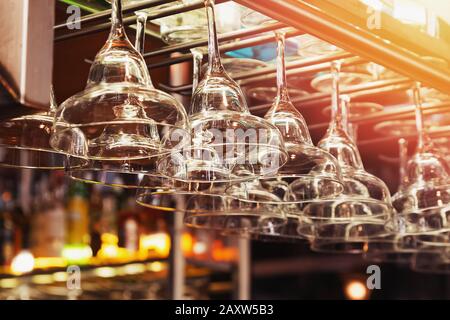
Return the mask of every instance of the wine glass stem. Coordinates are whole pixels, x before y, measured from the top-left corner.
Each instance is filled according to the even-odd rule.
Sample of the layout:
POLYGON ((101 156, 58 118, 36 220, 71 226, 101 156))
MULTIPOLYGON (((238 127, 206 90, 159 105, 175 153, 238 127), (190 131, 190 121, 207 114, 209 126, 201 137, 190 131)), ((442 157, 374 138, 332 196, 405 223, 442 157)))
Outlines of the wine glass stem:
POLYGON ((119 37, 124 35, 123 25, 122 14, 122 5, 121 0, 112 0, 112 6, 111 21, 112 23, 110 37, 119 37))
POLYGON ((341 65, 339 61, 334 61, 331 63, 332 81, 332 118, 335 126, 339 126, 341 125, 342 117, 342 110, 340 107, 340 102, 339 79, 340 67, 341 65))
POLYGON ((217 35, 217 32, 215 20, 215 11, 214 7, 215 1, 213 0, 205 0, 205 4, 206 8, 208 24, 208 49, 209 61, 208 72, 219 72, 223 69, 220 58, 220 53, 217 35))
POLYGON ((135 49, 142 54, 144 54, 145 38, 146 34, 145 34, 147 19, 148 16, 146 12, 141 11, 137 13, 136 12, 137 18, 137 29, 136 34, 135 49))
POLYGON ((351 137, 354 143, 357 143, 358 139, 358 132, 359 126, 357 124, 349 123, 348 127, 349 127, 351 137))
POLYGON ((349 116, 349 105, 350 97, 346 95, 342 95, 340 98, 340 103, 338 106, 338 110, 337 114, 340 121, 337 123, 339 127, 343 129, 350 136, 352 136, 351 127, 351 126, 348 120, 349 116))
POLYGON ((286 71, 285 52, 285 33, 281 31, 275 32, 277 43, 277 91, 278 89, 277 95, 277 99, 284 101, 289 100, 287 81, 286 71))
POLYGON ((341 65, 341 61, 334 61, 331 63, 332 83, 332 118, 333 128, 344 132, 350 135, 348 124, 348 110, 350 99, 350 97, 346 95, 341 97, 340 95, 339 82, 339 76, 341 65))
POLYGON ((50 114, 54 114, 56 112, 58 104, 57 106, 57 104, 54 91, 54 86, 52 85, 50 85, 50 103, 49 112, 50 114))
POLYGON ((420 91, 420 83, 416 83, 416 84, 413 90, 414 94, 416 124, 418 135, 418 143, 417 148, 419 152, 423 152, 427 145, 429 144, 430 140, 428 135, 425 129, 424 122, 423 112, 422 107, 422 103, 420 91))
POLYGON ((401 186, 404 182, 406 174, 406 169, 408 157, 407 158, 407 153, 408 143, 406 139, 401 138, 398 142, 399 144, 399 152, 400 172, 400 184, 401 186))
POLYGON ((201 70, 203 58, 203 54, 200 49, 194 48, 190 50, 193 56, 193 80, 192 89, 192 93, 193 95, 198 85, 201 73, 201 70))

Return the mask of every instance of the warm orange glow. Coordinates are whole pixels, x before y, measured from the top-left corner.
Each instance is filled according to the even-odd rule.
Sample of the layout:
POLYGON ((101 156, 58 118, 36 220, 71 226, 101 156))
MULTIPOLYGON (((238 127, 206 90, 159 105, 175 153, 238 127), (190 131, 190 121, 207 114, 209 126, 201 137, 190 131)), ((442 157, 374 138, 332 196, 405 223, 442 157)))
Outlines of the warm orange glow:
POLYGON ((11 265, 11 270, 13 274, 17 274, 18 275, 31 272, 34 268, 35 262, 34 263, 34 258, 31 252, 30 252, 26 250, 22 251, 13 258, 11 265))
POLYGON ((97 254, 97 258, 102 262, 126 262, 132 259, 133 255, 125 248, 120 248, 118 245, 119 240, 117 236, 113 234, 108 233, 104 233, 101 237, 102 244, 100 249, 97 254))
POLYGON ((62 252, 62 255, 66 260, 69 264, 88 264, 90 260, 92 257, 92 250, 89 245, 65 245, 62 252))
POLYGON ((214 261, 223 262, 234 262, 238 260, 238 253, 237 248, 233 247, 225 247, 222 242, 223 241, 217 240, 216 239, 213 243, 212 258, 214 261))
POLYGON ((165 233, 155 233, 157 234, 146 235, 140 236, 139 254, 141 258, 147 257, 153 253, 160 257, 168 257, 170 250, 170 236, 165 233))
POLYGON ((345 293, 348 299, 353 300, 364 300, 368 298, 368 290, 366 286, 363 282, 357 280, 353 280, 346 284, 345 293))
POLYGON ((194 244, 194 240, 193 236, 189 233, 185 232, 187 233, 183 233, 181 241, 182 243, 182 250, 185 256, 192 256, 194 244))
POLYGON ((67 263, 65 259, 61 257, 39 257, 34 259, 34 265, 35 269, 39 269, 58 268, 62 268, 67 266, 67 263))

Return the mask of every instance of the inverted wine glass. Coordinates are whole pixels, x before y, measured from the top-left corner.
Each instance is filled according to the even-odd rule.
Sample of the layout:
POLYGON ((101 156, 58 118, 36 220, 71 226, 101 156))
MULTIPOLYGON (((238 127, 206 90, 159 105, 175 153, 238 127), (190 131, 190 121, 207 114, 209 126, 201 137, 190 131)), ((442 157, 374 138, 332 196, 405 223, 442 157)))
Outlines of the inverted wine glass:
MULTIPOLYGON (((72 150, 81 150, 90 161, 89 165, 81 168, 70 165, 69 175, 73 178, 92 183, 110 184, 110 173, 115 176, 120 175, 127 177, 140 174, 155 174, 156 159, 163 154, 167 154, 174 145, 166 135, 168 131, 186 130, 188 123, 187 116, 182 105, 171 96, 153 87, 145 62, 142 56, 131 44, 126 35, 122 21, 121 0, 113 0, 112 5, 112 25, 110 34, 106 43, 98 53, 91 67, 86 87, 83 91, 66 100, 56 111, 54 131, 51 140, 51 145, 55 150, 72 154, 72 150), (75 141, 74 136, 83 138, 75 141)), ((128 184, 122 186, 136 188, 139 184, 134 181, 128 184)))
POLYGON ((244 202, 257 203, 261 205, 276 205, 287 214, 288 222, 278 228, 254 230, 253 234, 256 238, 287 239, 304 239, 297 231, 301 222, 299 207, 308 201, 317 200, 331 199, 340 194, 343 190, 340 173, 340 169, 335 158, 328 153, 314 146, 311 139, 306 123, 303 117, 290 100, 286 79, 285 56, 285 33, 277 30, 276 35, 278 45, 277 66, 277 95, 272 106, 265 116, 266 120, 276 126, 281 133, 288 153, 288 162, 275 173, 263 176, 254 181, 230 185, 227 190, 233 190, 233 196, 244 202))
MULTIPOLYGON (((263 174, 270 164, 268 156, 274 155, 275 169, 286 161, 286 155, 283 141, 276 127, 259 118, 250 115, 239 87, 228 75, 225 71, 218 54, 218 45, 215 31, 213 2, 206 4, 210 24, 209 53, 209 61, 208 68, 201 77, 203 52, 201 48, 191 50, 194 61, 193 93, 190 116, 193 138, 190 146, 185 146, 181 152, 174 152, 159 160, 160 171, 166 173, 165 183, 169 188, 155 191, 142 189, 138 193, 138 203, 145 206, 155 207, 162 210, 173 211, 176 205, 173 197, 174 193, 178 199, 182 197, 184 202, 192 204, 196 201, 200 202, 207 195, 213 195, 216 200, 218 194, 223 194, 228 183, 253 179, 257 176, 263 174), (245 135, 250 131, 250 144, 239 139, 240 133, 245 135), (260 139, 254 140, 255 133, 265 135, 266 140, 261 143, 260 139), (191 195, 196 196, 190 200, 191 195)), ((227 215, 223 210, 222 214, 227 215)), ((203 213, 209 211, 205 209, 203 213)))
POLYGON ((416 84, 414 88, 414 99, 416 107, 416 119, 418 138, 416 151, 407 164, 405 178, 400 189, 393 197, 393 204, 399 213, 398 218, 400 220, 394 219, 391 226, 395 231, 417 232, 421 233, 429 231, 440 231, 450 227, 447 221, 449 217, 441 215, 439 208, 446 206, 450 204, 450 168, 444 157, 435 147, 425 128, 422 110, 422 103, 420 91, 420 84, 416 84), (415 223, 406 223, 407 230, 402 230, 405 221, 410 222, 413 216, 415 223), (432 214, 434 209, 438 209, 436 214, 432 214))
POLYGON ((402 263, 407 263, 419 256, 418 264, 423 265, 422 258, 427 257, 441 259, 435 249, 446 244, 438 242, 443 239, 439 235, 448 231, 450 227, 448 221, 450 217, 449 202, 448 164, 444 161, 444 157, 436 150, 433 143, 429 137, 424 125, 420 88, 420 84, 416 84, 413 90, 416 109, 416 122, 418 137, 416 152, 407 162, 407 148, 405 139, 399 139, 400 153, 400 184, 399 189, 393 197, 393 204, 398 211, 386 225, 393 235, 370 243, 366 255, 369 260, 402 263), (433 239, 437 242, 432 244, 433 239))
MULTIPOLYGON (((412 255, 417 252, 419 245, 418 239, 414 234, 400 233, 392 233, 392 234, 373 239, 368 242, 364 249, 364 258, 367 260, 379 263, 386 263, 407 264, 411 263, 412 255)), ((406 183, 406 171, 408 160, 408 141, 402 138, 398 140, 399 150, 399 192, 401 192, 406 183)))
MULTIPOLYGON (((341 99, 345 99, 348 107, 348 116, 350 119, 354 117, 358 117, 370 114, 370 113, 379 112, 385 108, 381 105, 376 103, 370 102, 350 102, 351 97, 347 95, 343 95, 341 99)), ((353 140, 356 143, 358 135, 358 125, 349 121, 348 122, 347 126, 349 135, 353 140)), ((331 115, 331 106, 330 106, 323 109, 322 113, 325 115, 331 115)))
POLYGON ((214 1, 205 1, 208 19, 209 35, 209 63, 207 72, 199 83, 193 95, 189 112, 190 130, 190 144, 184 147, 182 152, 175 152, 158 162, 158 169, 168 177, 170 177, 183 188, 192 189, 193 184, 203 189, 206 185, 208 189, 211 184, 245 180, 275 171, 286 162, 287 156, 283 140, 277 128, 263 119, 251 115, 241 89, 227 74, 221 62, 214 18, 214 1), (240 175, 243 166, 251 175, 240 175))
POLYGON ((333 87, 332 96, 332 120, 324 138, 319 142, 318 146, 334 155, 341 166, 344 186, 344 193, 334 200, 333 205, 323 208, 321 203, 312 203, 303 209, 304 216, 311 220, 312 226, 305 231, 312 231, 314 239, 312 243, 312 249, 318 251, 359 253, 363 251, 368 239, 378 237, 386 234, 385 223, 391 216, 392 208, 389 190, 383 181, 365 171, 359 152, 355 143, 348 133, 347 105, 348 99, 343 99, 339 104, 339 76, 340 62, 332 62, 333 87))
MULTIPOLYGON (((53 91, 53 87, 51 87, 50 102, 50 107, 48 111, 17 117, 0 122, 0 166, 4 167, 19 168, 64 170, 68 165, 69 153, 72 157, 71 163, 73 167, 78 167, 86 165, 88 161, 84 157, 84 153, 78 149, 70 150, 70 152, 57 152, 49 145, 51 131, 54 120, 54 116, 57 106, 53 91)), ((73 134, 72 138, 76 140, 84 138, 73 134)))

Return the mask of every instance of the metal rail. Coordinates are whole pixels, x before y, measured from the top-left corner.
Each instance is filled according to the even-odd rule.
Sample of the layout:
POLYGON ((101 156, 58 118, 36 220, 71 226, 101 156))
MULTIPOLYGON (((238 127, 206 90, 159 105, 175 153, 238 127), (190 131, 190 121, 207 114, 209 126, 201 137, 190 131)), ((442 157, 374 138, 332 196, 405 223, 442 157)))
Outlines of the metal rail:
MULTIPOLYGON (((363 147, 375 144, 383 143, 388 142, 402 138, 407 139, 414 139, 418 137, 417 132, 415 133, 408 134, 401 137, 397 136, 387 136, 379 138, 363 140, 358 142, 358 146, 363 147)), ((436 139, 450 136, 450 126, 445 126, 428 133, 432 139, 436 139)), ((390 159, 383 155, 379 155, 379 158, 386 162, 394 160, 394 158, 390 159)), ((427 114, 433 114, 433 112, 427 114)), ((398 158, 395 159, 398 161, 398 158)), ((448 111, 450 112, 450 108, 448 111)))
POLYGON ((450 92, 450 76, 447 72, 440 70, 423 60, 415 54, 406 50, 371 33, 360 28, 356 28, 352 25, 346 22, 337 19, 325 12, 301 0, 266 0, 262 1, 246 0, 234 0, 241 4, 266 15, 278 21, 299 29, 336 45, 341 48, 387 67, 399 73, 426 84, 444 92, 450 92))
MULTIPOLYGON (((336 60, 341 60, 346 58, 350 58, 354 55, 344 52, 328 55, 300 60, 298 61, 290 62, 286 64, 287 74, 290 76, 325 71, 329 69, 329 65, 324 63, 336 60), (312 67, 307 69, 306 67, 312 67)), ((233 79, 240 82, 241 87, 256 82, 270 80, 276 77, 276 67, 265 67, 252 71, 233 75, 233 79)), ((192 84, 190 84, 179 86, 172 86, 160 84, 160 87, 171 93, 184 93, 192 90, 192 84)), ((355 58, 344 60, 342 65, 347 66, 359 64, 366 62, 367 61, 356 57, 355 58)))
MULTIPOLYGON (((111 15, 112 10, 108 9, 100 12, 87 15, 84 16, 79 19, 69 23, 65 23, 54 26, 54 30, 57 31, 63 29, 67 29, 67 27, 73 23, 80 23, 80 24, 97 22, 100 21, 105 21, 109 19, 111 15)), ((176 1, 177 0, 146 0, 132 5, 124 6, 122 12, 124 15, 130 13, 144 9, 147 9, 176 1)))
MULTIPOLYGON (((386 120, 398 120, 410 118, 414 118, 415 106, 411 105, 412 106, 407 106, 391 107, 378 112, 351 118, 351 122, 358 125, 363 124, 375 123, 386 120)), ((450 100, 445 102, 437 103, 423 103, 423 111, 424 115, 428 115, 438 113, 445 113, 450 112, 450 100)), ((330 123, 322 123, 309 126, 309 130, 314 130, 326 128, 330 123)))
MULTIPOLYGON (((160 10, 157 14, 149 15, 148 19, 153 20, 166 17, 177 14, 194 10, 199 9, 204 7, 204 1, 200 1, 190 4, 185 4, 164 9, 160 10)), ((103 31, 110 29, 111 23, 107 22, 92 26, 91 26, 75 32, 71 32, 61 35, 55 37, 54 41, 57 42, 77 37, 84 36, 103 31)), ((136 23, 136 16, 131 16, 123 19, 123 24, 127 26, 136 23)), ((216 0, 217 3, 222 3, 230 0, 216 0)))
MULTIPOLYGON (((355 98, 355 95, 351 95, 357 93, 360 95, 368 95, 367 92, 371 93, 375 92, 379 92, 383 88, 387 88, 388 92, 394 90, 394 86, 403 85, 402 90, 406 89, 411 87, 411 80, 404 78, 399 79, 375 81, 368 83, 341 89, 341 94, 348 94, 351 98, 355 98)), ((302 97, 291 99, 292 103, 300 105, 304 108, 307 107, 316 105, 320 103, 331 103, 331 93, 320 93, 313 93, 305 97, 302 97)), ((268 109, 271 105, 271 103, 252 107, 249 109, 254 112, 268 109)))
MULTIPOLYGON (((220 50, 222 53, 241 49, 268 43, 275 41, 275 35, 264 35, 266 36, 261 36, 225 44, 220 46, 220 50)), ((192 60, 192 53, 188 53, 175 58, 169 58, 162 61, 150 64, 147 65, 149 69, 153 69, 157 68, 166 67, 175 64, 192 60)), ((302 31, 292 30, 286 33, 286 38, 295 37, 304 34, 302 31)), ((204 54, 207 56, 207 53, 204 54)))
MULTIPOLYGON (((259 27, 239 30, 217 35, 219 42, 224 42, 238 39, 245 38, 263 33, 278 30, 287 26, 282 23, 277 22, 272 24, 259 27)), ((206 46, 208 45, 208 39, 189 42, 167 46, 160 49, 145 53, 143 58, 148 58, 160 55, 165 55, 177 52, 188 52, 189 49, 206 46)))
MULTIPOLYGON (((220 46, 221 52, 232 51, 271 42, 275 40, 273 35, 261 35, 261 34, 289 26, 292 28, 286 34, 287 38, 297 36, 307 32, 344 49, 350 52, 340 52, 330 55, 299 60, 287 64, 289 76, 304 76, 327 70, 329 66, 327 62, 335 60, 343 60, 343 66, 360 64, 370 60, 385 66, 399 73, 410 77, 377 81, 342 90, 342 94, 348 94, 353 98, 358 98, 391 92, 406 90, 410 87, 412 82, 409 78, 421 81, 444 92, 450 91, 450 76, 435 68, 412 53, 385 41, 364 30, 355 27, 337 19, 301 0, 267 0, 263 2, 250 0, 234 0, 237 2, 271 17, 278 21, 269 25, 227 33, 219 36, 220 42, 236 40, 220 46), (356 54, 366 59, 355 57, 356 54)), ((240 81, 240 86, 247 86, 264 81, 269 81, 275 78, 275 67, 268 67, 237 75, 233 78, 240 81)), ((145 58, 166 55, 176 52, 186 52, 190 49, 207 45, 207 39, 169 46, 146 53, 145 58)), ((368 123, 395 117, 404 117, 411 110, 395 109, 368 115, 364 118, 351 120, 360 123, 368 123)), ((304 108, 331 102, 330 95, 326 93, 314 93, 308 96, 294 99, 292 103, 300 105, 304 108)), ((170 7, 155 14, 149 19, 155 19, 196 9, 203 7, 203 1, 199 1, 194 4, 170 7)), ((186 53, 179 56, 148 64, 149 69, 159 68, 193 60, 191 53, 186 53)), ((56 38, 58 41, 107 29, 109 22, 77 32, 70 33, 56 38)), ((174 87, 160 84, 161 88, 172 93, 190 94, 192 84, 174 87)), ((271 104, 264 104, 250 108, 255 113, 269 108, 271 104)), ((106 12, 101 15, 92 15, 91 21, 100 20, 100 17, 106 18, 110 12, 106 12)), ((135 22, 135 17, 128 17, 124 19, 124 24, 128 25, 135 22)), ((439 112, 443 105, 439 105, 435 108, 426 109, 426 112, 439 112)), ((154 6, 160 2, 155 0, 146 2, 140 5, 139 9, 150 3, 154 6)), ((328 124, 319 124, 310 126, 312 130, 324 127, 328 124)), ((137 9, 137 5, 125 8, 130 12, 137 9)), ((228 0, 216 0, 217 4, 228 0)))

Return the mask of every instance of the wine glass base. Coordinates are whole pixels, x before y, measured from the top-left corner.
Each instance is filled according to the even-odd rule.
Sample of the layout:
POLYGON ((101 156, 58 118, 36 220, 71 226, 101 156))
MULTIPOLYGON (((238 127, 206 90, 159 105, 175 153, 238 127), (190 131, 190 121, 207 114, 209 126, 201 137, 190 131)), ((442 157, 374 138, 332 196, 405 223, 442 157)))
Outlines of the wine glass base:
POLYGON ((185 207, 185 224, 190 227, 219 231, 227 235, 248 235, 254 232, 259 232, 266 233, 281 227, 286 223, 287 219, 278 206, 261 206, 257 204, 249 203, 245 203, 228 196, 212 195, 195 195, 190 198, 185 207))
POLYGON ((425 273, 446 274, 450 274, 450 255, 448 251, 436 252, 419 251, 412 259, 411 265, 413 270, 418 272, 425 273))
MULTIPOLYGON (((69 164, 68 157, 67 155, 51 150, 27 148, 28 147, 16 147, 0 145, 0 167, 13 168, 32 169, 55 170, 65 170, 69 164)), ((72 157, 70 162, 72 167, 76 168, 85 166, 88 162, 88 160, 81 158, 72 157)))
POLYGON ((162 178, 156 174, 155 167, 156 169, 155 159, 149 158, 137 160, 121 161, 106 161, 90 160, 87 165, 75 167, 73 165, 72 158, 70 158, 69 165, 67 171, 67 175, 72 179, 86 183, 93 184, 100 184, 115 187, 120 187, 128 189, 146 188, 151 189, 166 188, 162 183, 162 178), (143 186, 142 181, 145 176, 148 176, 146 185, 143 186))
POLYGON ((252 232, 241 236, 249 239, 262 242, 273 243, 305 244, 309 242, 305 237, 298 233, 300 221, 298 217, 292 216, 288 216, 286 223, 282 225, 264 229, 252 231, 252 232))
POLYGON ((322 253, 345 254, 360 254, 364 253, 367 243, 366 241, 342 241, 318 240, 314 240, 311 244, 311 250, 315 252, 322 253))

